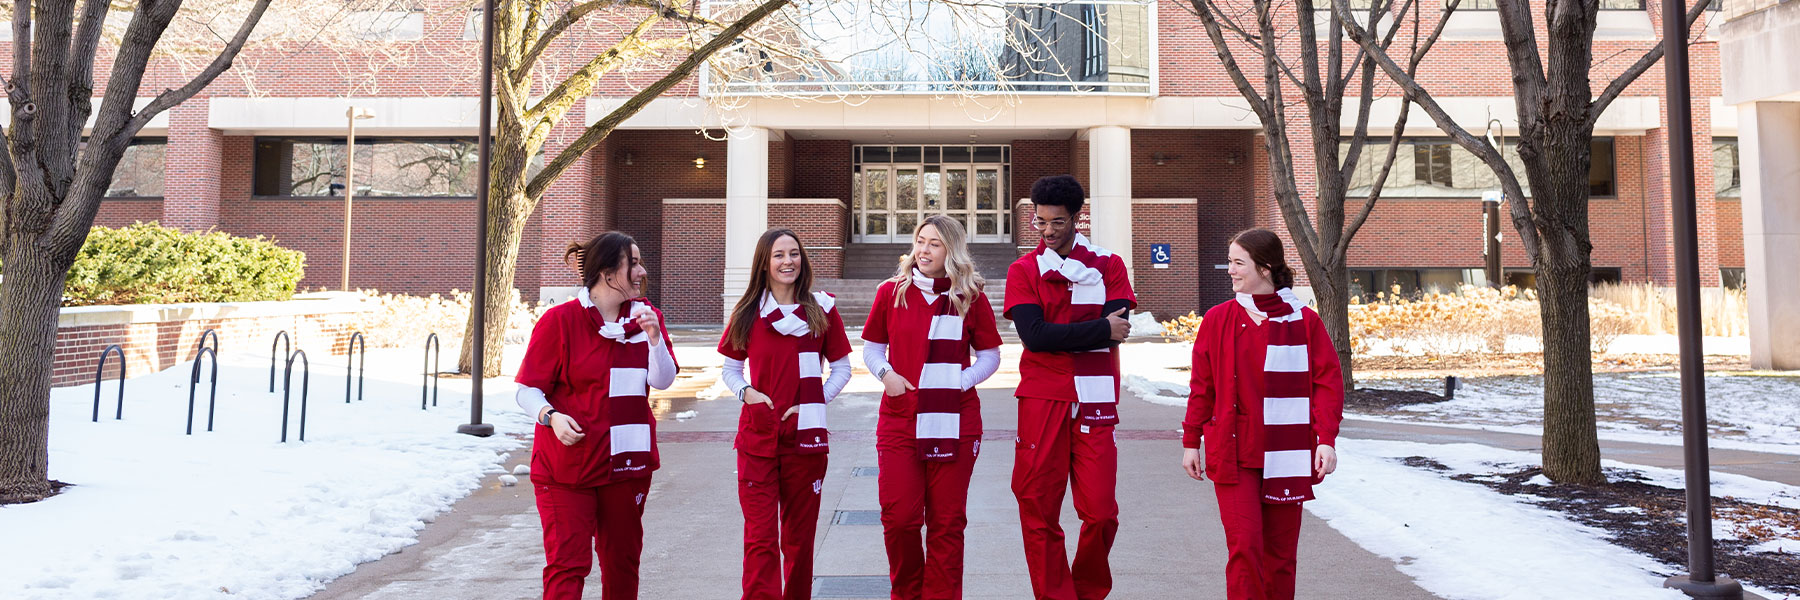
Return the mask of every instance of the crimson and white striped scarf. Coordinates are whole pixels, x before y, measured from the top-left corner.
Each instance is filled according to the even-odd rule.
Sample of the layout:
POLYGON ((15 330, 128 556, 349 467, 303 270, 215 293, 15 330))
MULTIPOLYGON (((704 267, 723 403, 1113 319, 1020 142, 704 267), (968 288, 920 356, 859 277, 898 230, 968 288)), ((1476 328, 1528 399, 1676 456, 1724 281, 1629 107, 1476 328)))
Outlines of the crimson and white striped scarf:
MULTIPOLYGON (((800 305, 785 307, 778 305, 771 294, 766 292, 760 306, 762 321, 777 333, 796 337, 798 377, 796 404, 797 431, 796 436, 797 452, 801 454, 827 453, 829 439, 826 417, 826 403, 823 393, 822 331, 818 335, 811 331, 800 305)), ((824 292, 814 292, 814 298, 824 312, 829 313, 835 305, 835 298, 824 292)))
POLYGON ((1311 383, 1307 328, 1303 321, 1304 303, 1287 287, 1274 294, 1237 294, 1238 302, 1253 315, 1265 316, 1268 338, 1265 366, 1265 388, 1263 402, 1264 447, 1262 487, 1262 502, 1270 504, 1293 504, 1313 499, 1313 438, 1310 407, 1311 383))
MULTIPOLYGON (((1041 276, 1048 282, 1068 284, 1070 299, 1067 322, 1072 323, 1100 319, 1107 295, 1102 268, 1111 252, 1090 243, 1082 234, 1077 233, 1069 257, 1063 258, 1040 241, 1036 260, 1041 276)), ((1116 407, 1119 382, 1119 369, 1115 346, 1094 350, 1072 353, 1074 378, 1078 402, 1076 412, 1084 426, 1110 426, 1119 423, 1116 407)))
POLYGON ((955 297, 948 293, 952 285, 951 278, 927 278, 920 270, 913 269, 912 283, 934 309, 927 335, 927 354, 920 374, 915 399, 915 444, 921 461, 952 462, 957 460, 960 434, 960 416, 963 393, 962 382, 962 368, 968 357, 969 347, 962 316, 954 312, 955 297))
POLYGON ((614 353, 608 376, 608 407, 611 471, 613 477, 622 478, 646 477, 650 474, 652 438, 647 382, 650 344, 648 334, 635 322, 634 315, 651 310, 648 300, 639 298, 622 303, 617 321, 606 322, 598 307, 589 303, 587 310, 602 336, 621 344, 622 348, 614 353))

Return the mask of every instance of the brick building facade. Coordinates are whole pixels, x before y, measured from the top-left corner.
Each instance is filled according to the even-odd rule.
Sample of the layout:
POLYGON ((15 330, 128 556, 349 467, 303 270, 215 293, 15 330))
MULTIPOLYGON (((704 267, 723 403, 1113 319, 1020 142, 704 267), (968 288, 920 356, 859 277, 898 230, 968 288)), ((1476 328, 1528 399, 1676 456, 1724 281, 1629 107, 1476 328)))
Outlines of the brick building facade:
MULTIPOLYGON (((702 99, 707 82, 692 82, 659 99, 578 161, 547 193, 526 228, 514 284, 525 297, 560 297, 577 279, 560 259, 567 244, 613 228, 637 237, 650 271, 649 293, 677 322, 716 323, 746 274, 748 252, 727 250, 773 225, 799 229, 827 289, 869 288, 890 269, 908 219, 938 211, 966 215, 986 255, 1001 263, 1035 244, 1025 199, 1033 179, 1071 172, 1089 188, 1095 240, 1130 258, 1143 306, 1161 318, 1204 308, 1230 295, 1221 264, 1230 234, 1255 225, 1286 233, 1270 191, 1268 157, 1256 125, 1186 4, 1147 0, 1148 10, 1103 12, 1145 19, 1118 31, 1154 31, 1149 57, 1086 55, 1082 74, 1099 87, 1044 87, 992 101, 962 95, 872 92, 852 100, 737 93, 730 111, 702 99), (1149 245, 1170 244, 1170 267, 1153 268, 1149 245), (915 208, 900 209, 903 188, 915 208)), ((360 58, 336 49, 247 58, 257 85, 229 76, 145 129, 143 151, 121 167, 138 175, 160 171, 163 181, 114 190, 95 222, 106 227, 152 220, 180 228, 267 236, 307 254, 305 288, 336 288, 342 261, 341 154, 348 106, 373 108, 375 117, 359 123, 351 285, 390 292, 435 293, 471 285, 475 244, 469 144, 475 136, 473 58, 475 48, 461 4, 431 1, 414 36, 379 43, 415 49, 370 75, 344 76, 360 58), (398 165, 409 157, 443 161, 451 175, 417 176, 398 165)), ((1471 281, 1482 267, 1480 178, 1417 110, 1395 169, 1409 183, 1390 186, 1352 248, 1351 262, 1364 292, 1399 285, 1410 291, 1471 281)), ((1591 221, 1597 278, 1673 284, 1661 68, 1648 71, 1601 117, 1591 221)), ((1740 207, 1727 177, 1735 180, 1735 149, 1736 113, 1722 107, 1717 44, 1704 40, 1692 49, 1703 279, 1710 287, 1743 281, 1744 253, 1740 207)), ((1422 66, 1419 78, 1466 127, 1481 132, 1490 114, 1514 133, 1512 93, 1494 11, 1466 10, 1422 66)), ((1598 89, 1631 60, 1657 41, 1659 5, 1602 11, 1594 81, 1598 89)), ((544 155, 555 156, 644 78, 635 74, 610 79, 554 130, 544 155)), ((1529 263, 1508 225, 1502 255, 1511 281, 1529 284, 1529 263)), ((1394 89, 1383 85, 1370 128, 1379 137, 1393 130, 1394 89)), ((1293 142, 1303 188, 1310 188, 1310 143, 1301 129, 1293 142)), ((182 80, 177 68, 163 66, 145 82, 146 91, 182 80)), ((608 41, 604 32, 570 41, 569 53, 591 52, 608 41)))

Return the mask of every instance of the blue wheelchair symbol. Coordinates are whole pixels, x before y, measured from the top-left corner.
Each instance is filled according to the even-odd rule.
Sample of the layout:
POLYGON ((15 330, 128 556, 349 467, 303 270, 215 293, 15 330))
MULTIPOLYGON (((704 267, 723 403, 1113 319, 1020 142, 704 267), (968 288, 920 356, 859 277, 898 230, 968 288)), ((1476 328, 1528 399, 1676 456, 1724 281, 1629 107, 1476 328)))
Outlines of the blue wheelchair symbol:
POLYGON ((1171 262, 1170 244, 1151 244, 1151 255, 1153 266, 1164 268, 1171 262))

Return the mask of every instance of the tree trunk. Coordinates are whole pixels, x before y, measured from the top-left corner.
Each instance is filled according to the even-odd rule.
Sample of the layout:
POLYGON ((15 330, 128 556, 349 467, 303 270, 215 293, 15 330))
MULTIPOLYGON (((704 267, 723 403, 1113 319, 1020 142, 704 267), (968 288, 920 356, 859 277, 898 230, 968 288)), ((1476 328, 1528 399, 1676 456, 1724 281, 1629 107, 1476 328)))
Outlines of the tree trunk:
POLYGON ((1588 213, 1588 168, 1591 162, 1589 132, 1566 127, 1552 128, 1534 144, 1527 144, 1531 153, 1542 159, 1527 165, 1532 177, 1540 252, 1535 266, 1544 346, 1544 414, 1543 459, 1546 477, 1560 483, 1603 483, 1594 409, 1588 295, 1588 281, 1591 268, 1588 213))
POLYGON ((1336 350, 1340 364, 1343 389, 1348 392, 1354 389, 1353 358, 1349 320, 1349 281, 1347 265, 1340 260, 1336 265, 1327 268, 1334 272, 1331 278, 1312 278, 1313 289, 1317 302, 1317 310, 1336 350))
MULTIPOLYGON (((487 288, 484 293, 474 294, 474 299, 485 303, 484 354, 484 377, 498 377, 501 373, 502 355, 515 285, 513 285, 523 233, 533 207, 521 191, 496 196, 497 202, 491 202, 488 211, 490 228, 487 248, 483 258, 487 266, 487 288)), ((458 362, 458 372, 471 373, 473 369, 474 318, 471 312, 458 362)))
POLYGON ((60 302, 65 285, 65 275, 74 258, 74 251, 65 257, 52 256, 39 248, 35 234, 6 232, 10 239, 8 255, 4 257, 4 283, 0 285, 0 504, 31 502, 46 498, 53 492, 48 479, 48 431, 49 399, 60 302))

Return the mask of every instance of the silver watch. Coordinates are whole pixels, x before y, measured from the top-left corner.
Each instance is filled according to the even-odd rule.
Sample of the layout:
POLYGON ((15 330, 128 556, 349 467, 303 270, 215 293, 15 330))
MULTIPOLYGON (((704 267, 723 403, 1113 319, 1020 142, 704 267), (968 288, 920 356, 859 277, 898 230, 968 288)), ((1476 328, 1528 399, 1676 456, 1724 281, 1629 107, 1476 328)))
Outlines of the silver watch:
POLYGON ((876 375, 877 379, 880 380, 885 379, 885 375, 891 372, 891 368, 887 366, 883 366, 880 370, 876 375))

